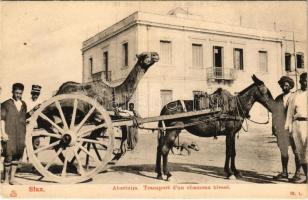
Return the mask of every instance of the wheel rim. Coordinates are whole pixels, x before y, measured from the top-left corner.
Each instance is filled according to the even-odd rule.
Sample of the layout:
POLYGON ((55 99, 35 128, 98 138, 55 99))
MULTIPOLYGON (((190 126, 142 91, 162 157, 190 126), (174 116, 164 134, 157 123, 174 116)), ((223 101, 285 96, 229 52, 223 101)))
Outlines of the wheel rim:
POLYGON ((64 183, 75 183, 85 181, 91 178, 96 174, 104 169, 111 158, 114 146, 114 134, 111 120, 106 110, 98 103, 95 100, 83 95, 77 94, 65 94, 54 97, 43 103, 37 111, 31 116, 30 121, 27 127, 26 145, 28 154, 30 161, 41 174, 49 180, 64 183), (37 147, 33 144, 34 139, 39 138, 41 145, 37 147), (43 130, 36 127, 39 122, 46 124, 43 130), (53 108, 53 115, 49 115, 47 111, 53 108), (80 110, 86 111, 81 114, 80 110))

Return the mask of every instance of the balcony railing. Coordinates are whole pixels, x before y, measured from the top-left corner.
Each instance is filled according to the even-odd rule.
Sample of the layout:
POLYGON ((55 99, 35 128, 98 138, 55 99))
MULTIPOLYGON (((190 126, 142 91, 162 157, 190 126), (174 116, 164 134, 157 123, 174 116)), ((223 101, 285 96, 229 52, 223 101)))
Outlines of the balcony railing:
POLYGON ((211 67, 206 69, 207 74, 207 78, 209 79, 220 80, 235 80, 235 70, 230 68, 223 68, 219 67, 219 68, 211 67))
POLYGON ((102 79, 102 78, 106 81, 111 81, 111 71, 107 71, 107 74, 106 71, 102 71, 100 72, 99 72, 92 74, 92 80, 95 81, 101 81, 102 79))
POLYGON ((104 78, 104 80, 109 81, 111 81, 111 71, 107 71, 106 73, 106 71, 102 71, 104 78))

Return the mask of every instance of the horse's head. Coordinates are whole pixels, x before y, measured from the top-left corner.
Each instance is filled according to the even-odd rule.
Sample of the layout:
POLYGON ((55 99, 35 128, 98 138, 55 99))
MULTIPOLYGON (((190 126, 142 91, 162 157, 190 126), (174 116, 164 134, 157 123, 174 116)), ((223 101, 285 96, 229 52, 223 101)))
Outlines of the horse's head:
POLYGON ((254 93, 254 97, 257 102, 258 102, 270 111, 271 111, 271 108, 270 103, 273 99, 272 95, 268 88, 265 85, 263 81, 259 79, 254 75, 252 77, 253 82, 254 80, 254 85, 256 89, 254 93))
POLYGON ((144 69, 146 71, 155 63, 159 61, 159 57, 158 53, 154 52, 144 52, 138 55, 136 55, 136 56, 138 60, 138 62, 142 69, 144 69))

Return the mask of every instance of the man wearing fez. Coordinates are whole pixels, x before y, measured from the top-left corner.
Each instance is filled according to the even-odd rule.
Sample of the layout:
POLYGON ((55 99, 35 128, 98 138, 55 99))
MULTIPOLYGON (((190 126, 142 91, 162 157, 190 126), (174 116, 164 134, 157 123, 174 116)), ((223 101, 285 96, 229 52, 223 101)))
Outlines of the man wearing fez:
MULTIPOLYGON (((27 124, 29 121, 29 119, 34 112, 39 108, 41 100, 40 102, 39 98, 41 90, 41 86, 39 85, 32 85, 31 93, 31 97, 27 102, 27 107, 28 111, 26 116, 27 118, 27 124)), ((35 147, 38 147, 40 143, 39 137, 33 137, 33 143, 35 147)), ((25 149, 23 155, 22 161, 24 162, 28 162, 29 160, 27 153, 26 148, 25 149)))
POLYGON ((299 81, 300 85, 300 89, 293 93, 289 100, 287 115, 285 126, 285 129, 289 131, 289 133, 293 136, 297 152, 299 154, 300 162, 306 178, 303 182, 299 181, 301 180, 292 181, 296 183, 308 183, 307 172, 308 155, 307 122, 307 72, 305 72, 300 75, 300 79, 299 81))
POLYGON ((28 117, 32 115, 34 112, 34 111, 38 109, 40 104, 39 98, 41 90, 41 86, 39 85, 32 85, 31 96, 30 100, 27 102, 27 106, 29 111, 28 113, 28 117))
POLYGON ((294 81, 290 78, 286 76, 282 76, 278 82, 282 90, 282 94, 278 95, 275 100, 276 104, 275 103, 275 108, 272 113, 272 126, 273 134, 277 137, 277 141, 279 149, 281 154, 282 172, 273 178, 276 180, 288 179, 288 159, 289 161, 288 150, 290 145, 292 149, 295 157, 295 162, 296 170, 292 180, 300 180, 300 163, 298 154, 296 152, 296 148, 294 142, 294 140, 288 132, 284 127, 286 119, 287 111, 287 103, 289 98, 291 94, 290 90, 294 87, 294 81))
POLYGON ((12 98, 5 101, 1 106, 1 133, 2 133, 1 137, 3 142, 4 160, 4 183, 15 184, 19 184, 15 180, 15 175, 18 163, 23 153, 25 145, 26 123, 26 117, 27 107, 24 101, 22 101, 22 96, 24 89, 24 85, 20 83, 14 83, 12 89, 12 94, 13 92, 12 98))

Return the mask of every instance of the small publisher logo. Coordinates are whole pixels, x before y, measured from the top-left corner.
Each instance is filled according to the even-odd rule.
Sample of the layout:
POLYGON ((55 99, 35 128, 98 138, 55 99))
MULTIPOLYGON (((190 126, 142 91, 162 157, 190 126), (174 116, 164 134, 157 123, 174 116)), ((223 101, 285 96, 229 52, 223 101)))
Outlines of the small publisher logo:
POLYGON ((14 190, 12 190, 10 194, 10 197, 17 197, 17 192, 14 190))

